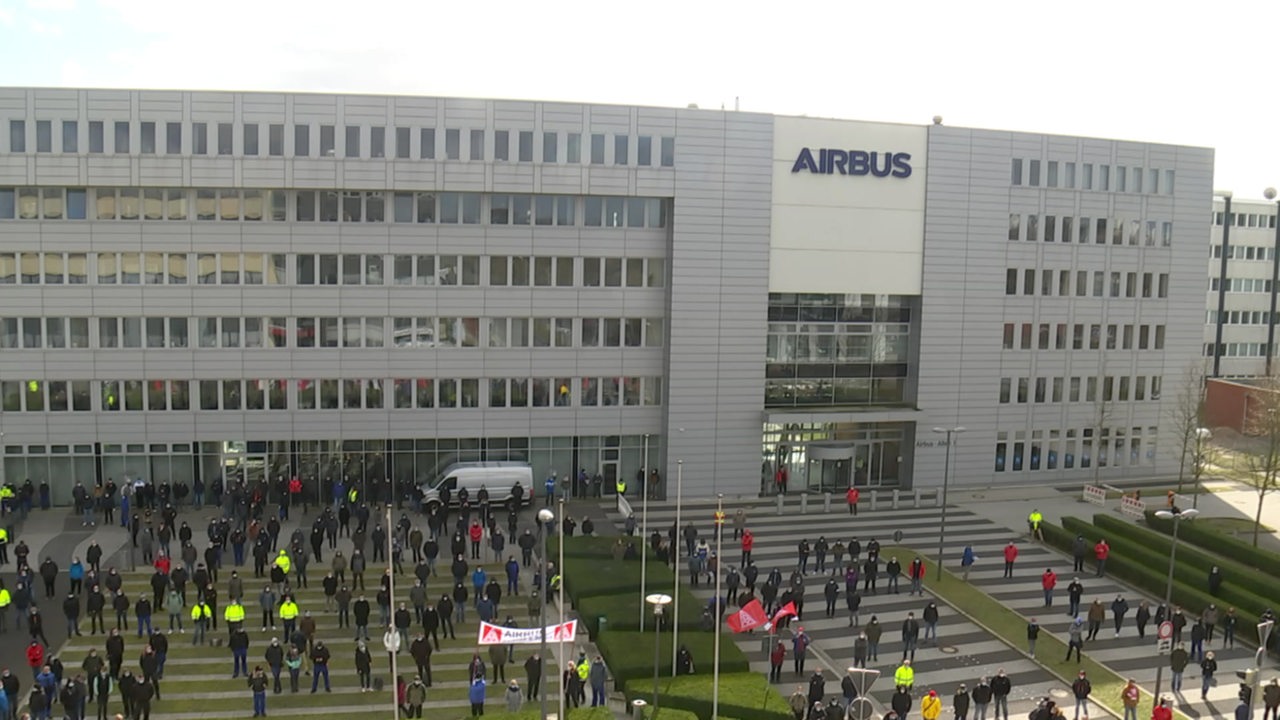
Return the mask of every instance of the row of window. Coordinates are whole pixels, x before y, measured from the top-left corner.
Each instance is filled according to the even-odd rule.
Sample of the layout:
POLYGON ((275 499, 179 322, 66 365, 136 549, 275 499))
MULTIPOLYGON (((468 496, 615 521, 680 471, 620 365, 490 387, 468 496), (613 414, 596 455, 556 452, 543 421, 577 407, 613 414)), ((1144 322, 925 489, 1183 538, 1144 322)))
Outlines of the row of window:
MULTIPOLYGON (((29 138, 27 121, 15 118, 9 122, 9 153, 26 153, 30 147, 37 153, 131 155, 137 147, 137 154, 195 155, 231 156, 380 158, 514 162, 533 162, 583 164, 583 133, 545 131, 536 136, 533 130, 444 128, 443 153, 437 157, 437 128, 427 128, 295 123, 288 134, 284 124, 126 121, 91 121, 83 125, 76 120, 35 120, 33 138, 29 138)), ((674 166, 675 137, 656 137, 649 135, 589 133, 586 160, 590 165, 674 166)))
POLYGON ((1013 158, 1011 165, 1011 185, 1020 186, 1123 192, 1172 195, 1174 190, 1175 171, 1171 169, 1132 167, 1117 165, 1086 163, 1077 164, 1073 161, 1065 161, 1013 158))
MULTIPOLYGON (((1255 278, 1227 278, 1226 293, 1270 293, 1272 289, 1272 283, 1271 279, 1255 278)), ((1221 286, 1221 281, 1219 277, 1211 277, 1208 284, 1210 292, 1217 292, 1221 286)))
POLYGON ((411 409, 656 406, 662 403, 662 379, 657 377, 588 377, 580 378, 481 378, 340 379, 106 380, 0 380, 0 407, 7 412, 41 412, 247 410, 411 409))
POLYGON ((1134 349, 1136 336, 1137 350, 1164 350, 1166 325, 1096 324, 1039 323, 1038 327, 1033 323, 1004 323, 1002 348, 1006 350, 1080 350, 1087 349, 1127 350, 1134 349))
MULTIPOLYGON (((1224 311, 1224 325, 1270 325, 1273 321, 1272 314, 1268 311, 1243 311, 1224 311)), ((1207 311, 1206 324, 1216 325, 1218 317, 1217 311, 1207 311)))
POLYGON ((1074 295, 1078 297, 1090 296, 1090 272, 1092 272, 1092 297, 1129 298, 1166 298, 1168 294, 1169 273, 1144 273, 1113 271, 1109 273, 1101 270, 1090 271, 1082 270, 1025 269, 1006 268, 1006 295, 1019 295, 1019 282, 1021 278, 1021 295, 1037 295, 1037 280, 1039 280, 1039 294, 1043 296, 1057 296, 1064 297, 1073 295, 1072 281, 1074 276, 1074 295))
POLYGON ((1133 467, 1156 464, 1159 428, 1154 426, 1127 428, 1092 428, 1057 430, 1006 431, 998 432, 995 450, 995 472, 1060 469, 1089 468, 1096 462, 1098 467, 1133 467))
POLYGON ((829 378, 801 378, 767 379, 765 385, 765 403, 767 407, 864 405, 900 405, 906 401, 906 377, 885 377, 829 378))
MULTIPOLYGON (((1275 246, 1267 246, 1237 245, 1233 243, 1228 248, 1228 258, 1234 260, 1262 260, 1273 261, 1275 256, 1275 246)), ((1211 257, 1217 259, 1222 258, 1222 244, 1211 245, 1211 257)))
MULTIPOLYGON (((1268 347, 1266 343, 1222 343, 1219 347, 1218 357, 1265 357, 1275 355, 1275 349, 1271 353, 1267 352, 1268 347)), ((1215 344, 1207 342, 1204 346, 1204 357, 1213 357, 1215 344)))
POLYGON ((1161 398, 1162 376, 1132 376, 1085 377, 1017 378, 1001 377, 999 393, 999 404, 1056 403, 1067 402, 1104 402, 1157 401, 1161 398))
POLYGON ((909 358, 910 323, 874 323, 770 323, 766 341, 766 360, 770 363, 812 363, 817 364, 875 362, 889 363, 906 362, 909 358))
POLYGON ((0 317, 0 349, 153 349, 198 347, 232 349, 283 348, 477 348, 571 348, 662 347, 666 323, 663 318, 425 317, 103 317, 0 317))
MULTIPOLYGON (((1276 214, 1232 213, 1232 225, 1236 227, 1261 228, 1275 229, 1276 225, 1276 214)), ((1218 226, 1224 226, 1225 213, 1221 211, 1213 212, 1213 225, 1218 226)))
POLYGON ((1125 218, 1099 218, 1029 214, 1010 213, 1009 218, 1008 241, 1053 242, 1102 245, 1120 245, 1154 247, 1171 247, 1173 239, 1173 223, 1169 221, 1144 220, 1125 218))
POLYGON ((0 252, 0 284, 49 285, 118 285, 187 285, 193 274, 198 285, 351 285, 537 287, 663 287, 667 262, 661 258, 475 255, 283 254, 227 252, 175 253, 153 252, 0 252))
POLYGON ((664 228, 668 221, 668 206, 660 197, 584 196, 457 192, 408 192, 336 190, 280 190, 276 189, 0 187, 0 220, 72 220, 286 222, 402 223, 525 226, 664 228))

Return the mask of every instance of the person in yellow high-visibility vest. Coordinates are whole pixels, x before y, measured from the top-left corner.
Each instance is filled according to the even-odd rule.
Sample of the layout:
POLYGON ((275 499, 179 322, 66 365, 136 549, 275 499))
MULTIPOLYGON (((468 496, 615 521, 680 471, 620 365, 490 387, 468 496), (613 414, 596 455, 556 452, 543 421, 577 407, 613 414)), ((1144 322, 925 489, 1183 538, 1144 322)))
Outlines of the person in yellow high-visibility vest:
POLYGON ((274 563, 276 567, 279 567, 287 579, 287 577, 291 568, 291 561, 286 550, 282 548, 279 550, 278 555, 274 563))
POLYGON ((347 494, 347 499, 349 504, 354 505, 356 504, 358 496, 358 490, 352 487, 347 494))
POLYGON ((296 620, 299 613, 299 608, 297 604, 291 596, 286 595, 280 604, 279 611, 279 615, 283 623, 284 635, 287 638, 292 637, 296 626, 296 620))
POLYGON ((1043 520, 1043 515, 1038 509, 1035 509, 1029 514, 1028 519, 1029 528, 1033 538, 1043 541, 1043 536, 1041 527, 1043 520))
POLYGON ((6 588, 0 586, 0 632, 7 632, 7 616, 9 611, 9 607, 12 601, 10 591, 6 588))
POLYGON ((617 495, 621 496, 625 496, 627 488, 627 484, 625 478, 619 477, 615 483, 615 487, 617 495))
POLYGON ((901 665, 895 670, 894 679, 895 686, 900 687, 905 687, 908 692, 911 691, 914 681, 914 670, 911 666, 911 660, 903 660, 901 665))
POLYGON ((243 623, 245 619, 245 611, 239 600, 232 598, 224 613, 224 618, 228 627, 229 634, 234 635, 235 632, 243 627, 243 623))
POLYGON ((718 539, 722 530, 727 515, 722 510, 717 510, 714 514, 713 519, 715 538, 718 539))
POLYGON ((206 630, 212 617, 212 611, 209 605, 202 601, 192 606, 191 617, 194 627, 194 632, 192 644, 204 644, 206 630))
POLYGON ((7 565, 9 561, 8 554, 9 535, 8 530, 4 527, 0 525, 0 565, 7 565))

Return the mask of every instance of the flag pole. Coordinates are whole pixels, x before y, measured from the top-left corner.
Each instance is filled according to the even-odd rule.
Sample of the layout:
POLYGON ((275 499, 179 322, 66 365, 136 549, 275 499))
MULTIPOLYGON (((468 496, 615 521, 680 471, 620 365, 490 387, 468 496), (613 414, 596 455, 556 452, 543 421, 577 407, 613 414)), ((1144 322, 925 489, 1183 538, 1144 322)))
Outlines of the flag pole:
POLYGON ((723 516, 723 493, 717 495, 716 534, 716 568, 715 599, 717 616, 715 622, 714 644, 712 709, 711 718, 715 720, 718 716, 719 668, 721 626, 724 614, 722 602, 724 602, 721 592, 721 583, 723 558, 722 554, 723 516))

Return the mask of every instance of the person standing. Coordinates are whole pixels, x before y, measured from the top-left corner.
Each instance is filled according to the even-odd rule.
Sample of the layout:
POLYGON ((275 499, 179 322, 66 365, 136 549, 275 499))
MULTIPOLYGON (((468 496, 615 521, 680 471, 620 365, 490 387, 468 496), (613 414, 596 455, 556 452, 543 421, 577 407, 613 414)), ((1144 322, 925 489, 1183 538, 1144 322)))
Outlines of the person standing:
MULTIPOLYGON (((770 683, 777 683, 781 682, 781 674, 786 652, 785 645, 780 638, 771 650, 770 655, 770 683)), ((857 653, 855 648, 855 667, 857 663, 857 653)))
POLYGON ((968 583, 970 572, 976 561, 977 557, 971 545, 966 545, 962 553, 961 563, 962 571, 962 579, 968 583))
POLYGON ((266 691, 268 684, 268 678, 260 665, 257 665, 249 677, 247 683, 252 693, 253 703, 253 717, 266 717, 266 691))
POLYGON ((937 626, 940 618, 938 609, 936 603, 932 602, 927 604, 922 613, 922 618, 925 624, 923 641, 927 641, 931 640, 935 648, 938 644, 937 633, 937 626))
POLYGON ((809 635, 805 632, 803 627, 798 627, 797 631, 792 641, 793 647, 793 662, 795 675, 800 678, 803 674, 805 669, 805 662, 807 655, 807 650, 811 642, 809 635))
POLYGON ((405 704, 407 708, 407 716, 410 718, 422 718, 422 707, 427 698, 427 685, 424 684, 420 676, 415 676, 413 680, 405 689, 405 704))
POLYGON ((109 703, 114 684, 108 668, 104 666, 99 672, 90 679, 91 694, 97 699, 97 720, 107 720, 109 713, 109 703))
POLYGON ((922 700, 920 708, 923 720, 937 720, 940 716, 942 707, 942 703, 935 690, 930 689, 922 700))
POLYGON ((1095 639, 1105 618, 1105 609, 1100 600, 1096 599, 1091 605, 1087 613, 1088 625, 1088 634, 1085 640, 1090 641, 1095 639))
POLYGON ((1169 659, 1171 674, 1171 690, 1176 693, 1181 691, 1182 686, 1183 674, 1190 660, 1190 655, 1184 645, 1179 644, 1171 651, 1169 659))
POLYGON ((902 642, 904 646, 903 651, 903 660, 909 659, 913 661, 919 638, 920 630, 919 622, 915 618, 914 613, 909 612, 901 627, 902 642))
POLYGON ((1055 588, 1056 588, 1057 576, 1051 568, 1046 568, 1045 572, 1042 574, 1041 581, 1044 598, 1044 607, 1051 607, 1055 588))
POLYGON ((1076 653, 1077 664, 1081 662, 1081 655, 1084 639, 1084 633, 1083 620, 1077 617, 1072 622, 1068 630, 1069 638, 1068 651, 1064 662, 1070 659, 1073 648, 1076 653))
POLYGON ((1073 572, 1082 572, 1084 569, 1085 560, 1088 548, 1087 542, 1082 534, 1077 534, 1072 543, 1073 568, 1073 572))
POLYGON ((866 636, 868 644, 868 651, 871 661, 878 662, 878 645, 882 636, 883 627, 879 624, 877 617, 873 615, 870 621, 863 631, 866 636))
POLYGON ((908 569, 908 573, 911 584, 911 588, 909 594, 918 594, 923 597, 923 589, 922 585, 926 570, 925 562, 917 555, 910 564, 908 569))
POLYGON ((1202 675, 1202 681, 1201 694, 1202 700, 1207 699, 1207 693, 1213 681, 1214 675, 1219 668, 1214 653, 1211 651, 1206 654, 1204 659, 1200 664, 1202 675))
POLYGON ((1007 675, 1004 669, 1000 668, 996 676, 991 681, 991 689, 995 707, 993 716, 996 720, 1000 720, 1002 713, 1004 720, 1008 720, 1008 697, 1011 692, 1011 680, 1007 675))
POLYGON ((1033 509, 1028 518, 1028 524, 1030 532, 1033 538, 1042 542, 1044 541, 1042 529, 1043 515, 1038 509, 1033 509))
POLYGON ((1134 679, 1130 678, 1121 692, 1121 698, 1124 710, 1124 720, 1137 720, 1137 707, 1140 700, 1140 690, 1134 679))
POLYGON ((1129 608, 1127 601, 1121 595, 1117 595, 1111 606, 1114 623, 1115 637, 1119 638, 1125 615, 1129 608))
POLYGON ((471 683, 468 692, 472 716, 484 716, 484 705, 486 694, 486 682, 484 676, 481 675, 474 678, 471 683))
POLYGON ((1280 719, 1280 679, 1272 678, 1271 682, 1263 688, 1263 693, 1264 713, 1261 720, 1275 720, 1280 719))
POLYGON ((1018 549, 1014 543, 1010 541, 1003 551, 1004 561, 1004 571, 1003 578, 1013 578, 1013 570, 1015 561, 1018 555, 1018 549))
POLYGON ((1097 565, 1096 576, 1101 577, 1105 575, 1105 568, 1110 552, 1110 547, 1105 539, 1100 539, 1094 548, 1095 558, 1097 565))
POLYGON ((974 706, 975 714, 975 720, 986 720, 986 716, 987 708, 992 699, 993 695, 991 687, 987 677, 982 677, 979 682, 972 692, 971 697, 974 706))
POLYGON ((535 652, 526 659, 524 666, 526 677, 526 701, 532 702, 535 698, 539 697, 539 692, 542 668, 542 660, 539 654, 535 652))
POLYGON ((1073 618, 1079 616, 1080 605, 1084 588, 1077 577, 1073 577, 1071 582, 1067 588, 1069 604, 1067 615, 1073 618))
MULTIPOLYGON (((371 655, 365 642, 359 640, 355 651, 354 664, 358 677, 360 690, 363 694, 372 691, 372 680, 371 676, 372 668, 372 664, 371 655)), ((388 633, 398 637, 394 630, 390 630, 388 633)))
POLYGON ((1080 720, 1083 708, 1084 717, 1088 719, 1088 698, 1092 691, 1091 683, 1086 676, 1086 672, 1082 670, 1078 673, 1078 677, 1071 686, 1072 692, 1075 699, 1075 720, 1080 720))
POLYGON ((1151 613, 1149 603, 1145 600, 1141 600, 1135 615, 1135 619, 1138 633, 1140 639, 1145 639, 1145 630, 1151 619, 1151 613))
POLYGON ((1028 650, 1028 654, 1031 658, 1035 658, 1036 643, 1040 632, 1040 627, 1035 617, 1031 619, 1027 626, 1026 631, 1028 650))
POLYGON ((1198 661, 1202 660, 1204 655, 1205 631, 1203 623, 1199 619, 1193 624, 1190 634, 1191 641, 1190 656, 1193 661, 1198 661))
POLYGON ((858 504, 860 497, 859 489, 851 486, 846 492, 846 501, 848 508, 849 514, 856 517, 858 513, 858 504))
POLYGON ((233 657, 233 679, 238 678, 242 671, 246 676, 250 675, 247 666, 247 652, 249 645, 249 638, 246 632, 242 629, 238 629, 232 632, 228 642, 228 646, 232 653, 233 657))

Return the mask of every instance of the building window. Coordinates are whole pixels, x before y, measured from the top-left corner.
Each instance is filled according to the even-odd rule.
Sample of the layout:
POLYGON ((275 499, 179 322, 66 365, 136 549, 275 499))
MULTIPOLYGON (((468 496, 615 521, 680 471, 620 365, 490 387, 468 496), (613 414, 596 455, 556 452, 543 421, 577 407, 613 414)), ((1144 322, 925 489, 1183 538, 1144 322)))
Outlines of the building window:
POLYGON ((269 124, 269 155, 275 157, 279 157, 284 155, 284 126, 281 124, 269 124))
POLYGON ((395 146, 396 158, 401 159, 409 159, 411 156, 411 129, 407 127, 397 127, 395 130, 395 146))
POLYGON ((605 134, 591 134, 590 163, 594 165, 604 164, 605 160, 605 134))
POLYGON ((557 141, 558 143, 558 133, 549 131, 543 133, 543 144, 542 161, 545 163, 553 163, 557 162, 558 154, 557 141))
POLYGON ((336 153, 336 128, 332 125, 320 125, 320 140, 319 155, 322 157, 334 157, 336 153))
POLYGON ((370 158, 385 158, 386 132, 386 128, 382 126, 374 126, 370 128, 370 158))
POLYGON ((620 134, 615 136, 614 165, 627 165, 629 158, 629 136, 620 134))
POLYGON ((566 162, 570 164, 579 164, 581 161, 581 133, 571 132, 567 134, 566 150, 567 154, 566 162))
POLYGON ((36 151, 39 153, 51 153, 53 140, 52 137, 52 122, 48 120, 39 120, 36 124, 36 151))
POLYGON ((473 161, 482 161, 484 158, 484 142, 485 130, 473 130, 470 133, 469 159, 473 161))
POLYGON ((1015 186, 1021 186, 1023 183, 1023 160, 1019 158, 1013 158, 1011 162, 1011 184, 1015 186))
POLYGON ((311 156, 310 134, 310 126, 307 124, 295 124, 294 155, 298 157, 307 157, 311 156))
POLYGON ((505 130, 494 130, 494 161, 508 161, 509 157, 510 143, 509 132, 505 130))
POLYGON ((520 131, 518 135, 518 162, 533 162, 533 135, 532 131, 520 131))
POLYGON ((637 165, 642 166, 651 166, 652 162, 652 136, 639 136, 637 144, 637 165))
POLYGON ((243 147, 243 155, 248 156, 259 156, 259 126, 255 123, 247 123, 243 125, 242 133, 243 147))
POLYGON ((662 137, 660 145, 660 159, 662 167, 674 167, 675 145, 675 137, 662 137))
MULTIPOLYGON (((61 125, 62 131, 62 152, 69 154, 78 153, 78 121, 63 121, 61 125)), ((179 127, 179 140, 180 138, 180 124, 179 127)))
POLYGON ((89 126, 89 152, 93 154, 100 154, 105 152, 104 125, 103 121, 90 121, 89 126))
POLYGON ((234 126, 232 123, 218 123, 216 128, 217 132, 217 154, 220 156, 228 156, 233 154, 234 150, 234 136, 233 138, 234 126))
POLYGON ((445 141, 446 146, 445 151, 447 160, 460 160, 460 130, 456 129, 446 129, 446 134, 445 141))
POLYGON ((420 130, 420 159, 436 159, 436 130, 433 128, 424 128, 420 130))
POLYGON ((128 154, 131 152, 130 143, 130 124, 126 121, 118 121, 114 123, 114 137, 113 152, 116 154, 128 154))
POLYGON ((10 152, 15 154, 26 152, 26 126, 24 120, 10 120, 9 126, 10 130, 10 152))

